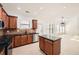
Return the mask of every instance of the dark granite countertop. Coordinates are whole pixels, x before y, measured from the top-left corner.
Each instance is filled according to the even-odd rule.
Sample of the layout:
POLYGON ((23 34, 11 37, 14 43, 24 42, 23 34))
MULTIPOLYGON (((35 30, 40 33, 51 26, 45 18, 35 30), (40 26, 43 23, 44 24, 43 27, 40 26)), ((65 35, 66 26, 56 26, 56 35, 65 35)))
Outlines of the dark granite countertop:
POLYGON ((39 35, 42 37, 48 39, 46 40, 55 41, 61 39, 61 38, 57 36, 47 35, 39 35))
MULTIPOLYGON (((39 34, 37 33, 32 30, 28 30, 24 31, 26 30, 22 31, 24 30, 18 30, 18 29, 15 31, 9 31, 9 30, 6 32, 5 33, 3 32, 4 33, 0 35, 0 37, 3 36, 11 36, 22 35, 35 34, 39 34)), ((0 31, 3 31, 3 29, 0 29, 0 31)), ((6 30, 5 28, 4 30, 6 30)))
POLYGON ((33 34, 37 34, 39 33, 29 32, 31 33, 22 32, 18 32, 14 31, 16 32, 8 32, 3 35, 7 36, 6 35, 12 36, 21 35, 26 35, 33 34))

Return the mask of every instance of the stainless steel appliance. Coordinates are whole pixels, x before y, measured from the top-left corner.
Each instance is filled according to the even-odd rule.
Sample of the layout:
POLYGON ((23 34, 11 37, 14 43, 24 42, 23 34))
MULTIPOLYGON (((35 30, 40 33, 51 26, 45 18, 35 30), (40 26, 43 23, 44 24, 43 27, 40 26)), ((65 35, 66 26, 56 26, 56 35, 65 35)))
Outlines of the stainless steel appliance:
POLYGON ((37 42, 39 38, 39 37, 38 33, 34 33, 36 34, 33 34, 33 42, 37 42))

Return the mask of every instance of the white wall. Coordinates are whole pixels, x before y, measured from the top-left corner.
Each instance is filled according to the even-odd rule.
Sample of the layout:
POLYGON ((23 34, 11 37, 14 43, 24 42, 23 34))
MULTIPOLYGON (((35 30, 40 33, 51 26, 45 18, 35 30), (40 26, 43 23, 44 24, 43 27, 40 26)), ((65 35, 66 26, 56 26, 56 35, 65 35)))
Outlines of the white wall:
MULTIPOLYGON (((50 32, 48 30, 49 26, 47 25, 51 24, 54 24, 54 33, 58 34, 56 33, 58 33, 57 27, 60 23, 61 21, 61 17, 64 16, 65 17, 66 25, 66 33, 72 35, 74 35, 79 34, 79 30, 78 32, 79 28, 79 15, 78 17, 79 13, 79 4, 74 3, 76 4, 60 4, 56 3, 58 4, 3 4, 5 9, 8 13, 9 14, 17 15, 18 17, 18 25, 17 23, 19 29, 20 27, 19 23, 20 24, 22 22, 30 22, 31 24, 31 20, 34 18, 38 20, 38 29, 37 29, 39 33, 43 34, 47 34, 50 32), (28 15, 27 13, 26 15, 25 10, 29 10, 30 12, 28 15), (21 10, 17 10, 18 5, 20 8, 21 6, 21 10), (43 9, 40 9, 41 6, 43 9), (64 8, 65 7, 67 8, 64 8)), ((21 27, 24 28, 26 27, 21 27)))
POLYGON ((31 20, 32 22, 32 18, 22 16, 21 14, 19 17, 18 15, 17 23, 17 27, 21 29, 32 28, 31 24, 32 26, 32 24, 31 20), (29 24, 27 25, 21 25, 23 24, 29 24))
POLYGON ((69 23, 66 24, 66 33, 72 35, 78 35, 79 33, 79 31, 78 24, 79 26, 78 22, 78 18, 76 17, 72 17, 69 22, 69 23))
MULTIPOLYGON (((54 17, 55 21, 51 20, 52 21, 48 20, 41 20, 37 18, 36 18, 38 21, 38 27, 37 32, 39 32, 41 34, 49 34, 49 24, 53 24, 54 26, 54 34, 58 34, 57 26, 60 24, 61 20, 60 18, 56 18, 56 20, 54 17)), ((65 26, 66 34, 73 35, 78 35, 79 33, 79 17, 77 16, 73 16, 75 17, 65 18, 66 28, 65 26)), ((31 26, 32 24, 32 22, 31 22, 33 18, 25 17, 24 18, 21 16, 19 17, 18 18, 18 22, 17 20, 18 24, 17 23, 18 28, 21 28, 20 25, 22 23, 30 23, 30 27, 29 28, 33 27, 31 26), (26 18, 27 18, 27 19, 26 20, 26 18)), ((21 27, 24 28, 26 27, 21 27)))

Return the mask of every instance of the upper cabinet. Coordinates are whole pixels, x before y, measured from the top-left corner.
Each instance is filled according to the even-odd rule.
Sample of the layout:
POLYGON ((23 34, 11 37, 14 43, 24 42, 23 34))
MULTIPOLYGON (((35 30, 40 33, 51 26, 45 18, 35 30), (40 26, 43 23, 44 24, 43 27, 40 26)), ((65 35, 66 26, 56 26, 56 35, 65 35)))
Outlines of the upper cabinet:
POLYGON ((4 29, 17 28, 17 17, 16 16, 12 16, 8 15, 1 4, 0 5, 0 18, 4 23, 4 29))
POLYGON ((2 8, 0 6, 0 19, 2 19, 2 8))
POLYGON ((9 16, 9 28, 17 28, 17 17, 15 16, 9 16))
POLYGON ((2 13, 2 19, 4 23, 4 28, 9 28, 9 19, 7 14, 4 10, 3 8, 2 13))
POLYGON ((1 7, 0 8, 0 18, 4 23, 4 28, 9 28, 9 21, 8 16, 4 9, 1 7))
POLYGON ((33 19, 32 22, 32 29, 37 29, 37 20, 33 19))

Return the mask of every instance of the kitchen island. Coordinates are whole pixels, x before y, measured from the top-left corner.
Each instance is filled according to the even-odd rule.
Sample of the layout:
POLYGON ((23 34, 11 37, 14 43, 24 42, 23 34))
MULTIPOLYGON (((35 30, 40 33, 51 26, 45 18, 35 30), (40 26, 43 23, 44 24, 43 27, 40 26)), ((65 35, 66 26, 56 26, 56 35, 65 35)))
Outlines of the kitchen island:
POLYGON ((61 50, 61 38, 53 36, 46 35, 42 35, 40 36, 39 37, 39 46, 42 51, 46 54, 49 55, 59 55, 61 50))

